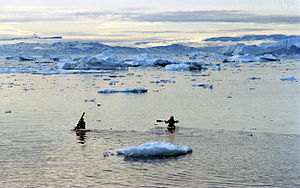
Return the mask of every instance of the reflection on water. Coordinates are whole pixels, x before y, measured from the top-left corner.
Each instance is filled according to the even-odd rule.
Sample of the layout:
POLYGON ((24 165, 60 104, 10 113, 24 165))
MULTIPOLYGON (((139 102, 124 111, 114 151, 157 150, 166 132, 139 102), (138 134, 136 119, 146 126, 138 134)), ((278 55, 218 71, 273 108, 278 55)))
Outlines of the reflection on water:
POLYGON ((84 144, 86 140, 86 132, 80 131, 75 131, 78 139, 79 140, 78 143, 84 144))

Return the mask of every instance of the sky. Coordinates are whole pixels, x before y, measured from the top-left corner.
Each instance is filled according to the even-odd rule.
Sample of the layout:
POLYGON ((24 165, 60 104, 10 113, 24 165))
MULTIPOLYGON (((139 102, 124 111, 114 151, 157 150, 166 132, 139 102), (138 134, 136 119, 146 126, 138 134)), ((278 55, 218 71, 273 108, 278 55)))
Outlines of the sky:
POLYGON ((205 38, 223 36, 240 36, 248 34, 277 34, 300 35, 300 0, 61 0, 60 0, 0 0, 0 38, 7 38, 27 36, 35 34, 42 36, 61 36, 65 39, 74 40, 96 40, 103 43, 113 45, 124 45, 131 46, 137 43, 149 46, 164 45, 176 43, 191 45, 196 45, 202 42, 205 38))

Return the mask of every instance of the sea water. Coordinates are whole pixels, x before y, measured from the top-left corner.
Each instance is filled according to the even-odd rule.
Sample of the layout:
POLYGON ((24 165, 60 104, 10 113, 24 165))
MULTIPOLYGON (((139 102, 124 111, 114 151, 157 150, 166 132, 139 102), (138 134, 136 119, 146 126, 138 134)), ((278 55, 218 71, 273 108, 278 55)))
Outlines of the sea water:
POLYGON ((249 186, 300 187, 300 83, 299 62, 283 62, 256 64, 252 63, 235 66, 222 65, 222 71, 207 70, 204 74, 200 72, 167 72, 161 68, 133 69, 111 73, 79 74, 54 74, 50 75, 18 73, 0 74, 0 187, 116 187, 120 186, 141 187, 242 187, 249 186), (150 142, 168 142, 182 146, 186 145, 192 147, 193 153, 177 157, 147 158, 138 159, 116 155, 118 149, 150 142), (148 89, 146 93, 115 93, 107 94, 97 93, 102 89, 122 89, 141 87, 148 89), (157 123, 156 120, 168 119, 172 114, 178 122, 175 132, 167 132, 165 123, 157 123), (84 111, 86 126, 91 132, 80 133, 72 131, 84 111), (213 84, 213 89, 191 86, 196 83, 213 84), (281 81, 282 77, 296 77, 294 81, 281 81), (106 151, 114 155, 103 155, 106 151), (170 80, 170 82, 159 82, 162 80, 170 80), (110 74, 122 76, 116 78, 110 74), (248 79, 255 77, 261 79, 248 79), (115 81, 113 85, 108 83, 115 81))

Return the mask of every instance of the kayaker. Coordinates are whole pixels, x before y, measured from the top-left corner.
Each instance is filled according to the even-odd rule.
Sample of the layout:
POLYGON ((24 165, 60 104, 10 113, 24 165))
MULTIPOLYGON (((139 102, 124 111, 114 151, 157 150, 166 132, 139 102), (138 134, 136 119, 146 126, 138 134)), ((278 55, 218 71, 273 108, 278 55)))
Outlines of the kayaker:
POLYGON ((85 122, 83 117, 85 114, 85 113, 84 111, 77 125, 74 129, 75 130, 81 129, 85 129, 85 122))
POLYGON ((168 124, 168 129, 175 129, 175 123, 178 123, 179 121, 174 119, 174 117, 172 116, 168 119, 170 120, 165 121, 166 124, 168 124))

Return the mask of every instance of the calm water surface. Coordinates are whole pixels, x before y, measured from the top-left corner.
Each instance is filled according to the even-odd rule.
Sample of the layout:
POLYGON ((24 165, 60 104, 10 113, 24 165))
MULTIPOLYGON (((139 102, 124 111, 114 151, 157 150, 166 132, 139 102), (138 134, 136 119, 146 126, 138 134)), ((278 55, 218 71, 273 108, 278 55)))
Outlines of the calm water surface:
POLYGON ((0 74, 0 187, 113 187, 124 186, 147 187, 244 187, 261 186, 284 187, 300 187, 300 82, 284 82, 279 79, 286 76, 300 77, 298 62, 280 62, 282 63, 245 64, 238 67, 222 66, 222 71, 205 71, 210 76, 198 76, 202 73, 180 72, 168 72, 158 69, 135 69, 113 73, 124 77, 111 77, 107 74, 39 75, 31 74, 0 74), (117 149, 153 141, 172 142, 177 145, 187 145, 193 148, 193 153, 183 156, 171 158, 136 159, 113 155, 105 158, 102 153, 109 151, 115 154, 117 149), (143 94, 98 94, 99 89, 110 88, 119 89, 139 86, 148 88, 148 92, 143 94), (156 123, 156 119, 166 119, 173 115, 181 121, 175 133, 166 132, 164 124, 156 123), (82 112, 86 112, 85 120, 91 132, 79 135, 71 130, 76 124, 82 112), (213 84, 213 89, 205 89, 191 86, 195 83, 213 84), (150 81, 169 80, 172 82, 155 84, 150 81), (112 81, 119 81, 114 85, 108 85, 112 81), (248 77, 256 77, 261 79, 252 80, 248 77))

